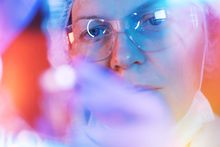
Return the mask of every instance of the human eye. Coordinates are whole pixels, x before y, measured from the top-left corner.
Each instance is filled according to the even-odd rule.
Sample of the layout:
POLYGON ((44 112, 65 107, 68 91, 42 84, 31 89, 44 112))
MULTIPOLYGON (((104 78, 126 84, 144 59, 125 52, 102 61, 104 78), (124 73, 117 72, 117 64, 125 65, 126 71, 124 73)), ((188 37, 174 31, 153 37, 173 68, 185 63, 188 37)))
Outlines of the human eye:
POLYGON ((167 17, 166 12, 165 10, 158 10, 152 13, 147 13, 143 14, 137 22, 137 25, 135 29, 141 31, 141 32, 150 31, 163 31, 161 30, 165 29, 165 25, 167 17))
POLYGON ((99 41, 106 38, 108 36, 112 33, 112 30, 110 24, 101 20, 93 20, 89 21, 86 27, 82 33, 80 35, 80 39, 83 41, 99 41))

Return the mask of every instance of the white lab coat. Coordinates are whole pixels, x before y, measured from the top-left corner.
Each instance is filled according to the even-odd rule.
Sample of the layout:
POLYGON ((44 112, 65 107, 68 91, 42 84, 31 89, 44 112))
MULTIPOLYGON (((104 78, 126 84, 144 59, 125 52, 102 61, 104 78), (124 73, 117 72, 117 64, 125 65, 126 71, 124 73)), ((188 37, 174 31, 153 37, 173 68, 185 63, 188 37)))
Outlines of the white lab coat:
POLYGON ((214 114, 210 105, 208 101, 204 95, 200 92, 198 92, 195 97, 191 106, 188 112, 187 113, 180 122, 178 122, 176 130, 179 143, 179 147, 220 147, 220 121, 219 117, 214 114))

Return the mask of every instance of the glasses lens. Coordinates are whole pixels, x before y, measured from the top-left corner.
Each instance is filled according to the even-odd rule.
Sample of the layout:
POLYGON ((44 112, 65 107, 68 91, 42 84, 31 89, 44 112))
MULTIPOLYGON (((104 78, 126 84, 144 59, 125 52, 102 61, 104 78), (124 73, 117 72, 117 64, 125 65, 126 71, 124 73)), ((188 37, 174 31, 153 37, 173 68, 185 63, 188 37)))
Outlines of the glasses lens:
MULTIPOLYGON (((194 23, 198 22, 196 14, 192 12, 190 8, 188 6, 187 8, 171 9, 158 9, 150 12, 134 13, 136 15, 132 15, 128 22, 128 30, 130 37, 135 44, 141 49, 145 51, 156 51, 166 49, 172 46, 175 46, 177 38, 177 35, 178 37, 180 32, 181 36, 185 35, 183 34, 190 34, 190 32, 194 32, 196 28, 194 23)), ((189 37, 191 36, 186 36, 189 37)))
MULTIPOLYGON (((192 11, 192 7, 183 7, 179 8, 164 8, 152 10, 144 10, 140 12, 129 15, 126 19, 124 24, 126 35, 128 35, 131 41, 140 49, 144 51, 158 51, 170 48, 177 45, 178 39, 184 36, 188 38, 188 40, 193 40, 193 35, 189 36, 190 32, 194 32, 198 25, 198 21, 197 14, 192 11)), ((114 30, 110 22, 106 21, 102 19, 87 19, 82 22, 78 23, 74 26, 74 39, 73 48, 77 54, 84 56, 90 60, 95 61, 99 61, 108 58, 111 54, 115 39, 115 35, 114 30)))
POLYGON ((86 57, 89 60, 94 61, 98 61, 106 59, 111 54, 111 50, 113 43, 113 37, 112 32, 113 34, 112 25, 111 27, 110 23, 106 22, 102 19, 91 19, 86 22, 86 25, 78 27, 76 28, 82 28, 75 32, 79 32, 77 33, 74 32, 74 34, 76 41, 74 41, 73 48, 75 48, 76 52, 81 55, 86 57))
POLYGON ((161 43, 163 43, 164 39, 166 39, 168 31, 167 16, 167 14, 165 10, 161 9, 162 10, 157 10, 153 12, 139 13, 141 14, 136 13, 130 18, 128 22, 129 27, 128 30, 130 37, 135 44, 141 49, 147 51, 157 50, 161 49, 161 43))

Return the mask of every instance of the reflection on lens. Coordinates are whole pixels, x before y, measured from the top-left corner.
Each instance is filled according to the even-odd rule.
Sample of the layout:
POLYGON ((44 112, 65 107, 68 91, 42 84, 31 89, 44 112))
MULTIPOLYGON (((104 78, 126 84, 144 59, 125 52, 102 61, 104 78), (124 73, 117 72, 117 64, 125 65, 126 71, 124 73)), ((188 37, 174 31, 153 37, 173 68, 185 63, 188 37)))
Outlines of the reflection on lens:
POLYGON ((80 36, 80 37, 79 41, 75 44, 74 48, 79 52, 78 54, 82 55, 91 61, 100 61, 106 59, 109 55, 110 57, 113 42, 114 38, 113 34, 112 36, 113 31, 111 26, 110 23, 106 22, 102 19, 90 19, 87 25, 86 31, 83 32, 80 36))

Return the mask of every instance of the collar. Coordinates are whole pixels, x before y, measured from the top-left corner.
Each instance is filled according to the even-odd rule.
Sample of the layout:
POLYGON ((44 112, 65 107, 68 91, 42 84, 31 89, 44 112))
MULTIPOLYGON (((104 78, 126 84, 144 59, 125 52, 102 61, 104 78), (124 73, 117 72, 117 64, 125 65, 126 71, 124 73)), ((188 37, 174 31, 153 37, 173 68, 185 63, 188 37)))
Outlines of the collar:
POLYGON ((214 120, 215 118, 214 114, 210 105, 207 99, 202 93, 201 91, 198 91, 196 94, 194 99, 190 107, 190 108, 186 114, 177 124, 175 128, 175 137, 177 137, 177 143, 180 147, 184 147, 188 145, 186 144, 189 144, 195 134, 207 123, 214 120))

